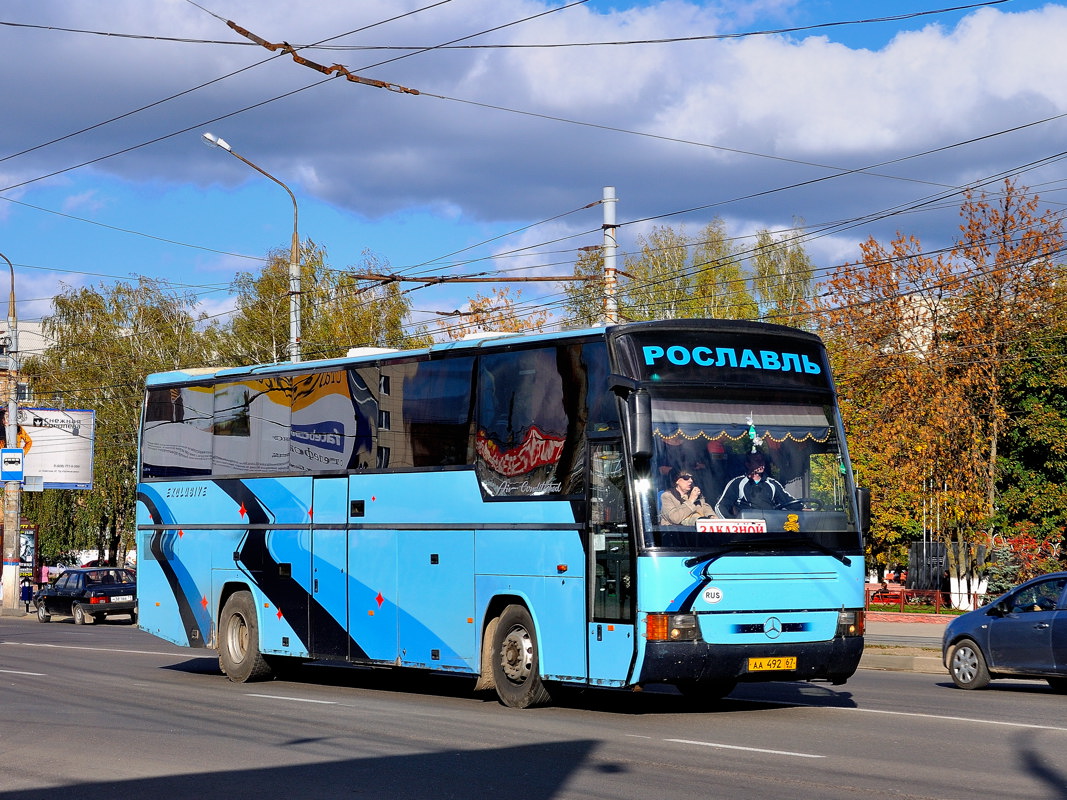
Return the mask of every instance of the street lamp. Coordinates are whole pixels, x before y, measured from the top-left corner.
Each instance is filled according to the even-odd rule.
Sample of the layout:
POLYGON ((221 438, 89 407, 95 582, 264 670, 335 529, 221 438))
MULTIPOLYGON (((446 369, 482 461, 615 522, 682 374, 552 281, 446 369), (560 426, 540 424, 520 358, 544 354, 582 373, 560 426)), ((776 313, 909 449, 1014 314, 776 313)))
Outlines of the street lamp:
MULTIPOLYGON (((4 482, 3 499, 3 520, 4 526, 2 580, 3 585, 2 608, 12 610, 18 609, 21 559, 20 549, 21 483, 17 480, 4 482)), ((18 448, 17 391, 17 372, 18 366, 15 354, 17 350, 17 317, 15 299, 15 278, 12 262, 1 252, 0 257, 8 263, 11 276, 11 284, 9 300, 7 341, 5 348, 8 361, 7 366, 9 378, 5 436, 7 448, 18 448)))
POLYGON ((254 163, 234 151, 225 140, 207 131, 201 137, 208 146, 221 148, 285 189, 292 201, 294 215, 289 267, 290 325, 290 342, 289 346, 290 360, 294 362, 300 362, 301 316, 300 304, 301 286, 301 277, 299 259, 298 211, 296 197, 287 185, 254 163))

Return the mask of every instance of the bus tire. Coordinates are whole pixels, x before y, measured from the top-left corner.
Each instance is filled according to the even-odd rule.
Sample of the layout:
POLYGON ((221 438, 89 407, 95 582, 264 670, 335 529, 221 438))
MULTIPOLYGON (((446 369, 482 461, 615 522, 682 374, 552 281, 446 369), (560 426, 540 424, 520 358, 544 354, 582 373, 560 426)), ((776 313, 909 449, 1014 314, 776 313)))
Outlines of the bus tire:
POLYGON ((224 605, 219 624, 219 656, 220 668, 230 681, 239 683, 263 680, 270 677, 272 673, 271 667, 260 651, 259 646, 258 620, 251 592, 239 591, 231 595, 224 605))
POLYGON ((520 605, 509 605, 502 612, 493 635, 492 666, 496 692, 503 705, 519 709, 537 706, 549 702, 550 696, 539 675, 539 651, 532 619, 526 608, 520 605))

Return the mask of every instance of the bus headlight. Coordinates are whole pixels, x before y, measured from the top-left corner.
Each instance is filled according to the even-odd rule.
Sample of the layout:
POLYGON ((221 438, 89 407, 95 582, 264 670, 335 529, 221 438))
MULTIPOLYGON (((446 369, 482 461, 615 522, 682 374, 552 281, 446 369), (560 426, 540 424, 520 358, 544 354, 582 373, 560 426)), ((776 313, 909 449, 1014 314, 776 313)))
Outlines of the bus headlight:
POLYGON ((852 637, 863 636, 865 631, 865 611, 861 609, 859 610, 847 610, 841 609, 838 614, 838 621, 836 635, 840 637, 852 637))
POLYGON ((693 641, 701 638, 696 614, 647 614, 646 619, 646 640, 651 641, 693 641))

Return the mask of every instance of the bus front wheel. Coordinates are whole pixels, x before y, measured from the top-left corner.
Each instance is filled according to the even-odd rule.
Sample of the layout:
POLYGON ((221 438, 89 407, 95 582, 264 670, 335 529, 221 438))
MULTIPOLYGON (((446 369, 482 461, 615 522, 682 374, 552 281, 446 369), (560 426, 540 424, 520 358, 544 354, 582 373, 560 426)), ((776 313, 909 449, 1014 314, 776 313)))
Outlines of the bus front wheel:
POLYGON ((518 605, 510 605, 503 610, 495 631, 492 664, 497 694, 501 702, 507 706, 520 709, 548 703, 550 696, 540 679, 538 646, 531 616, 525 607, 518 605))
POLYGON ((271 674, 271 667, 259 650, 258 622, 254 603, 250 592, 240 591, 230 596, 224 605, 219 624, 219 657, 220 667, 229 680, 239 683, 267 679, 271 674))

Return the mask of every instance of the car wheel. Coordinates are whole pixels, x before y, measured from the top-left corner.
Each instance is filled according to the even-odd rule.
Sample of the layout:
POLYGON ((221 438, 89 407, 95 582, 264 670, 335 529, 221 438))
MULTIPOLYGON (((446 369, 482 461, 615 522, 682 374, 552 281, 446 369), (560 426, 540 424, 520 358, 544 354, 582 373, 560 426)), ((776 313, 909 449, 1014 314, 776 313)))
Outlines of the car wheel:
POLYGON ((987 687, 990 681, 990 675, 983 655, 977 644, 969 639, 963 639, 952 647, 949 656, 949 672, 955 684, 961 689, 981 689, 987 687))
POLYGON ((46 623, 50 622, 51 616, 47 611, 45 606, 42 602, 41 604, 37 606, 37 617, 39 622, 46 623))
POLYGON ((266 679, 272 675, 271 666, 261 653, 258 644, 258 620, 251 592, 241 591, 231 595, 224 605, 219 624, 219 655, 220 667, 230 680, 239 683, 266 679))
POLYGON ((86 614, 82 606, 78 604, 74 604, 72 611, 74 624, 79 625, 84 625, 86 622, 86 614))
POLYGON ((538 646, 531 616, 524 606, 512 605, 505 608, 496 627, 492 663, 496 691, 501 702, 507 706, 520 709, 545 704, 551 699, 539 676, 539 657, 538 646))

